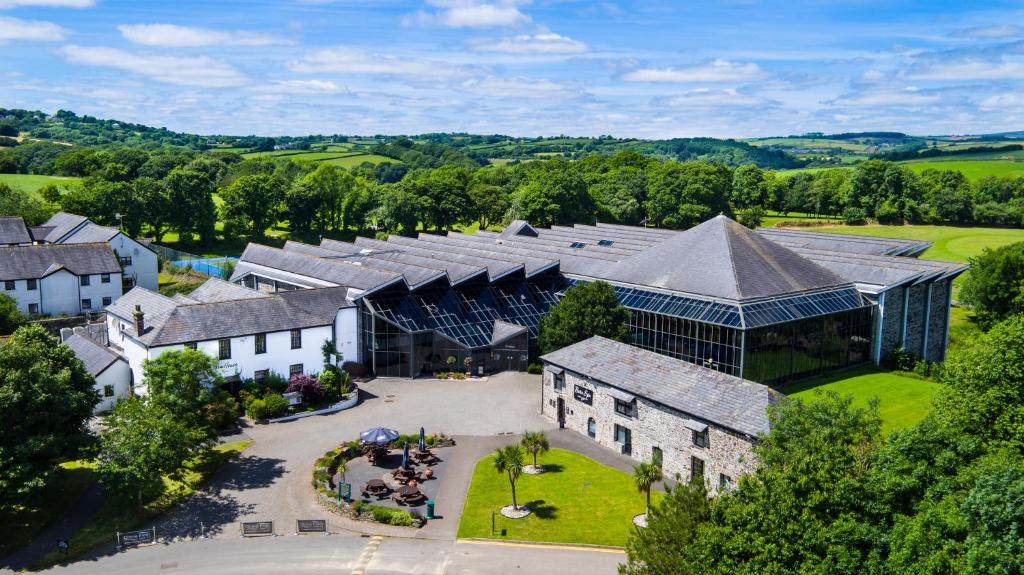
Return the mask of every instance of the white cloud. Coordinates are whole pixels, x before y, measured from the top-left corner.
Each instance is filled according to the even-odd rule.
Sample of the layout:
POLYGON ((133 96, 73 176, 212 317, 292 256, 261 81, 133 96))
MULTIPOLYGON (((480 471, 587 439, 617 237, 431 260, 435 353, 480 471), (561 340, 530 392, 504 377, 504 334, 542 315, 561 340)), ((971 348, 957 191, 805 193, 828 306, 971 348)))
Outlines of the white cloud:
POLYGON ((909 78, 919 80, 949 81, 1008 80, 1024 80, 1024 61, 1001 59, 996 61, 973 57, 967 57, 954 60, 937 60, 926 62, 914 67, 905 75, 909 78))
POLYGON ((992 95, 982 100, 979 105, 982 109, 989 110, 1019 110, 1024 109, 1024 96, 1014 93, 1001 93, 992 95))
POLYGON ((95 5, 95 0, 0 0, 0 9, 6 9, 20 7, 56 7, 79 8, 87 8, 95 5))
POLYGON ((862 82, 873 83, 878 83, 884 81, 886 78, 886 74, 878 70, 873 69, 869 69, 861 74, 860 79, 862 82))
POLYGON ((495 40, 480 40, 472 43, 475 50, 486 52, 496 52, 518 54, 574 54, 586 52, 587 48, 585 43, 551 32, 543 32, 532 35, 527 34, 495 40))
POLYGON ((763 78, 766 74, 756 63, 736 63, 720 59, 715 59, 696 66, 680 68, 667 67, 663 68, 641 68, 627 73, 623 76, 624 80, 634 82, 672 83, 708 83, 748 81, 763 78))
POLYGON ((516 26, 530 22, 531 18, 518 9, 518 5, 524 3, 516 0, 499 0, 495 2, 482 2, 478 0, 428 0, 428 4, 440 9, 433 11, 420 11, 403 17, 402 22, 404 26, 429 26, 434 25, 455 28, 483 28, 516 26))
POLYGON ((118 25, 123 37, 133 43, 150 46, 169 47, 232 46, 263 46, 295 43, 289 40, 268 34, 246 31, 226 31, 197 27, 190 27, 167 24, 118 25))
POLYGON ((235 68, 224 61, 204 56, 186 57, 134 53, 107 47, 91 47, 68 45, 60 48, 59 53, 72 63, 118 69, 135 73, 169 84, 218 88, 244 85, 247 81, 246 76, 235 68))
POLYGON ((64 28, 53 23, 44 21, 32 21, 9 17, 0 16, 0 45, 12 40, 49 41, 63 40, 67 32, 64 28))
POLYGON ((478 95, 497 98, 531 99, 550 98, 565 98, 577 95, 576 91, 568 85, 544 79, 531 79, 522 77, 502 78, 489 76, 485 78, 468 80, 462 83, 462 87, 468 92, 478 95))
POLYGON ((441 62, 373 53, 355 48, 340 46, 308 53, 302 59, 289 62, 287 67, 292 71, 302 73, 336 73, 385 75, 429 79, 447 79, 468 76, 467 70, 441 62))
POLYGON ((736 89, 730 88, 719 90, 702 88, 683 92, 677 95, 655 100, 652 104, 656 106, 679 108, 703 108, 764 106, 772 102, 756 96, 740 93, 736 89))
POLYGON ((861 106, 883 107, 888 106, 899 107, 928 105, 939 101, 939 95, 924 93, 913 87, 865 91, 861 93, 844 95, 828 103, 835 105, 856 107, 861 106))
POLYGON ((317 80, 287 80, 275 81, 263 86, 254 87, 254 90, 278 93, 303 94, 331 94, 339 92, 341 89, 335 82, 327 80, 317 80))
POLYGON ((1024 28, 1015 25, 1005 24, 999 24, 995 25, 975 27, 957 30, 949 34, 952 37, 960 38, 983 39, 998 39, 1024 36, 1024 28))

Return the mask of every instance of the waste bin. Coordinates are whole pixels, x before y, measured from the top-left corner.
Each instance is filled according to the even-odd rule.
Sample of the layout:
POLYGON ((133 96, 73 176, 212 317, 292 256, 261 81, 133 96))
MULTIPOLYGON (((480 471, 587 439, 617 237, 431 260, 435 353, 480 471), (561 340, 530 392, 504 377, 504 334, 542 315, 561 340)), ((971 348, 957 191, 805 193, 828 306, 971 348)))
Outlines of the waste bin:
POLYGON ((433 499, 428 499, 426 503, 426 519, 434 519, 434 515, 435 503, 433 499))

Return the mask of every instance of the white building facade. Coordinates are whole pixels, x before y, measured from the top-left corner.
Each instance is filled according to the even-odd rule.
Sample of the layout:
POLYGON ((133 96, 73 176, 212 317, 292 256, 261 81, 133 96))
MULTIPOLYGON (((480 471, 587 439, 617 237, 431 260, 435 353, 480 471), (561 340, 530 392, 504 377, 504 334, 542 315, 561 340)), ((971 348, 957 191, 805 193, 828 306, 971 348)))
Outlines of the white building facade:
POLYGON ((121 269, 109 245, 102 243, 64 245, 27 245, 0 248, 0 293, 5 293, 16 300, 19 311, 28 316, 71 316, 102 311, 104 307, 113 303, 122 295, 122 280, 121 269))

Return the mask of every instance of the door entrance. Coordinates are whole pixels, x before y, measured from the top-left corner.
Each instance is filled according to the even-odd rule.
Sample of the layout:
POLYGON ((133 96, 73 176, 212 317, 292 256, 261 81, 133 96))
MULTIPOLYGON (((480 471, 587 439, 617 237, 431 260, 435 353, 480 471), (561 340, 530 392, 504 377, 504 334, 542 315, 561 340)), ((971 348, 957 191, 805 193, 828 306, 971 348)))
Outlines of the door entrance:
POLYGON ((557 400, 557 417, 560 429, 565 427, 565 403, 563 398, 559 397, 557 400))

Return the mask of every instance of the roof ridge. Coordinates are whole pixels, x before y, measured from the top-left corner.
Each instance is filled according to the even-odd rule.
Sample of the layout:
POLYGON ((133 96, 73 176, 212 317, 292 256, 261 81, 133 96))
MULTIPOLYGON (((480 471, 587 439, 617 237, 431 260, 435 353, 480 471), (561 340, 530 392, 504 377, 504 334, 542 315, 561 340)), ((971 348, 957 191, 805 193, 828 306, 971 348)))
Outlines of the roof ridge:
POLYGON ((743 294, 740 285, 740 280, 738 271, 736 267, 736 260, 733 248, 730 234, 728 229, 730 221, 721 214, 713 219, 723 222, 722 227, 726 238, 724 238, 729 255, 729 260, 738 300, 743 299, 743 294))

